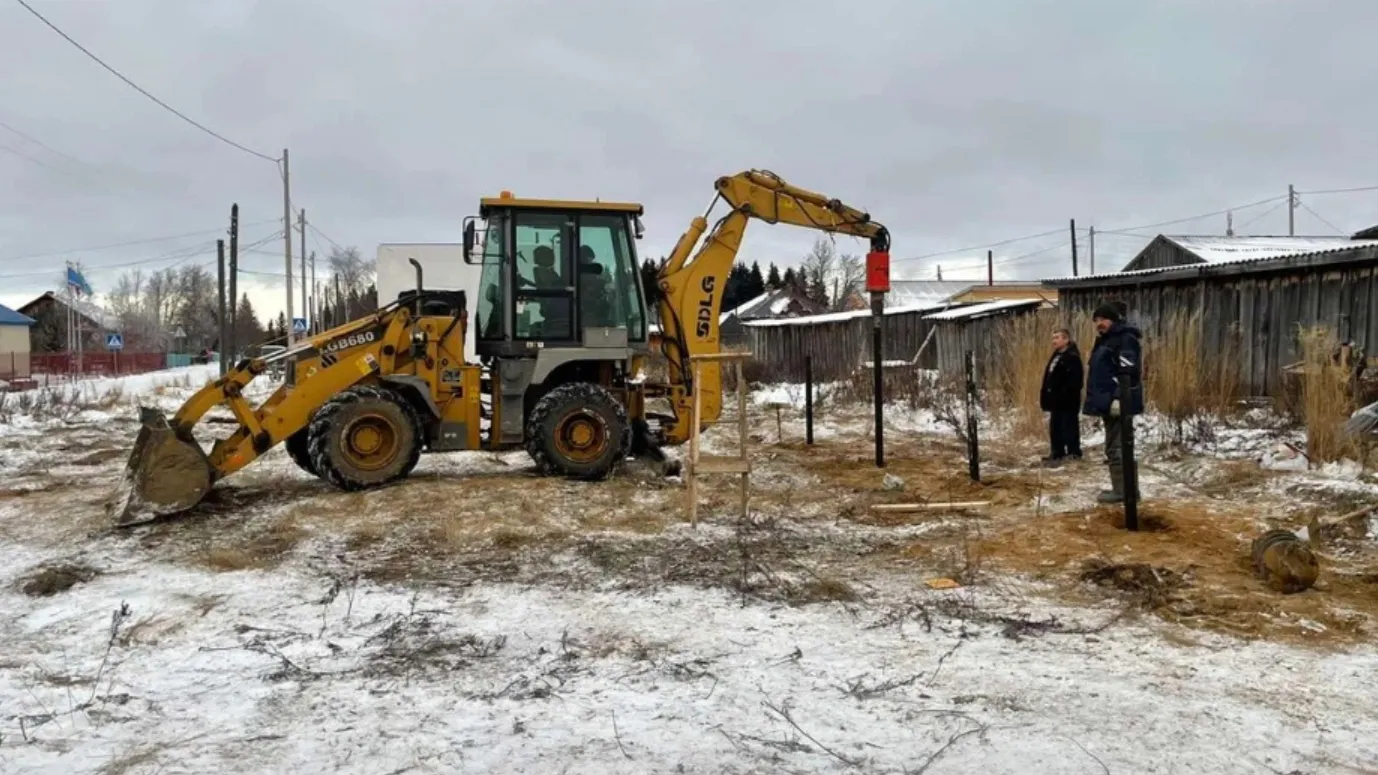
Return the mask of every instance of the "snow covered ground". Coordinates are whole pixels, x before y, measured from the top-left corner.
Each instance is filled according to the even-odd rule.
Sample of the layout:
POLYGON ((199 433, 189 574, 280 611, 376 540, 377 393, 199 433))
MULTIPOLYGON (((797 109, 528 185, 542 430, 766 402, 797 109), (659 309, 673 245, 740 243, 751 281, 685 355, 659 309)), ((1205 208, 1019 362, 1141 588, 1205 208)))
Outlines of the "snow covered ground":
MULTIPOLYGON (((279 449, 217 488, 220 499, 186 520, 120 532, 105 528, 99 505, 133 437, 135 399, 173 409, 209 375, 191 372, 90 389, 121 398, 99 409, 0 423, 0 719, 0 773, 391 773, 414 772, 611 773, 1378 773, 1378 714, 1374 713, 1372 621, 1355 619, 1363 636, 1308 644, 1293 638, 1240 638, 1130 610, 1112 595, 1074 604, 1057 580, 948 565, 938 551, 990 541, 965 531, 976 519, 989 531, 1042 519, 1032 534, 1107 537, 1137 551, 1172 551, 1171 536, 1098 532, 1089 500, 1101 483, 1097 465, 1031 474, 1023 461, 1038 454, 991 443, 992 516, 937 514, 901 524, 871 521, 863 506, 882 496, 879 473, 865 468, 867 415, 839 409, 822 420, 819 449, 801 449, 798 413, 785 409, 779 444, 772 403, 796 404, 792 391, 760 395, 752 533, 733 525, 730 492, 711 494, 698 531, 679 520, 680 487, 627 474, 612 482, 578 486, 529 477, 523 455, 458 454, 427 457, 412 480, 373 494, 336 493, 294 467, 279 449), (923 582, 944 574, 964 579, 957 589, 932 589, 923 582)), ((1211 508, 1250 525, 1231 509, 1244 492, 1281 518, 1309 498, 1375 498, 1373 477, 1348 466, 1316 471, 1260 471, 1257 479, 1220 479, 1287 439, 1277 432, 1218 429, 1215 447, 1152 457, 1144 487, 1211 508)), ((948 462, 950 433, 929 414, 894 409, 892 467, 910 487, 959 487, 961 460, 948 462)), ((1339 580, 1271 616, 1300 622, 1330 595, 1353 592, 1360 580, 1339 580)), ((1231 605, 1273 605, 1270 593, 1253 591, 1231 605)), ((991 563, 1021 556, 992 543, 991 563)))

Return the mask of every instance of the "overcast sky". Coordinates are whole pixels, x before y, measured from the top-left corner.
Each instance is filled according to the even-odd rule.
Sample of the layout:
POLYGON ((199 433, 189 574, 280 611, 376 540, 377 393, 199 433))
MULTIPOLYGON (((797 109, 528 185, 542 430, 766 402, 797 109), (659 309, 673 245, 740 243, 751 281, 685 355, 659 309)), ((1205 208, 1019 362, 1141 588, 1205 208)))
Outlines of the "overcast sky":
MULTIPOLYGON (((479 3, 418 0, 28 0, 52 22, 157 97, 236 142, 272 157, 290 147, 294 202, 329 238, 373 256, 380 241, 456 241, 478 198, 506 188, 525 196, 638 200, 648 207, 643 255, 661 256, 709 201, 716 176, 756 166, 868 210, 894 232, 895 271, 902 277, 983 277, 984 249, 921 260, 902 259, 1066 227, 1069 218, 1105 231, 1213 211, 1285 194, 1288 182, 1302 191, 1378 184, 1373 134, 1378 108, 1368 104, 1376 63, 1369 32, 1378 24, 1378 4, 1371 0, 1045 1, 789 0, 505 0, 479 3)), ((0 301, 13 307, 58 284, 64 259, 80 259, 90 267, 205 262, 234 201, 241 205, 245 244, 281 229, 282 193, 275 165, 211 139, 157 106, 91 61, 11 0, 0 0, 0 139, 0 301), (103 250, 85 248, 191 233, 195 236, 103 250)), ((1336 234, 1378 223, 1378 192, 1305 196, 1297 233, 1336 234)), ((1070 273, 1068 236, 1059 234, 997 247, 997 277, 1030 278, 1070 273)), ((794 262, 814 239, 806 230, 755 225, 742 248, 745 260, 794 262)), ((1235 213, 1244 232, 1286 234, 1286 209, 1271 203, 1235 213)), ((1098 270, 1117 268, 1145 242, 1139 236, 1097 235, 1098 270)), ((279 311, 282 279, 260 274, 244 281, 263 311, 279 311)), ((244 257, 246 269, 282 273, 281 238, 244 257)), ((1163 229, 1175 233, 1224 233, 1224 215, 1163 229)), ((93 270, 96 292, 108 289, 123 269, 93 270)), ((307 246, 323 253, 330 243, 312 234, 307 246)), ((865 246, 843 238, 838 248, 862 252, 865 246)))

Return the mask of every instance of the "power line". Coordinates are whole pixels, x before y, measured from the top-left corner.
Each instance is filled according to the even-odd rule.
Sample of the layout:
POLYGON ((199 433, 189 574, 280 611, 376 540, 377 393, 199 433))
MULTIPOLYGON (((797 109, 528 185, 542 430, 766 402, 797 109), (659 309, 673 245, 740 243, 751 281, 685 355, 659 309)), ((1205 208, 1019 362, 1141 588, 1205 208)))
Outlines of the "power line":
MULTIPOLYGON (((1284 200, 1288 197, 1285 194, 1268 198, 1247 204, 1182 218, 1117 229, 1098 229, 1096 233, 1112 233, 1127 234, 1140 230, 1184 223, 1246 209, 1279 200, 1284 200)), ((1132 234, 1130 236, 1148 236, 1132 234)))
POLYGON ((60 173, 72 175, 72 172, 52 165, 24 152, 18 150, 4 145, 0 145, 0 151, 4 151, 24 159, 34 164, 60 173))
POLYGON ((892 263, 908 261, 915 261, 977 250, 987 249, 1047 236, 1064 233, 1062 228, 1045 232, 1007 239, 996 242, 931 253, 918 256, 895 259, 892 263))
POLYGON ((278 163, 282 160, 258 152, 236 142, 194 120, 172 107, 137 84, 101 59, 47 19, 24 0, 15 0, 30 13, 80 51, 131 87, 158 105, 194 127, 226 144, 246 153, 271 162, 278 163))
POLYGON ((1378 190, 1378 185, 1320 190, 1302 191, 1295 191, 1299 195, 1303 194, 1310 195, 1333 194, 1374 191, 1378 190))
POLYGON ((19 137, 56 155, 64 158, 79 165, 88 167, 94 166, 61 151, 22 131, 0 120, 0 129, 4 129, 19 137))
POLYGON ((1277 203, 1276 205, 1251 219, 1239 225, 1236 230, 1245 228, 1248 226, 1277 211, 1287 204, 1287 198, 1283 196, 1283 200, 1277 203))
MULTIPOLYGON (((91 252, 163 242, 203 235, 223 232, 226 227, 218 227, 211 229, 206 229, 185 233, 96 246, 53 251, 45 253, 22 255, 0 258, 0 263, 16 262, 62 255, 91 252)), ((278 219, 270 219, 241 224, 241 228, 275 223, 278 219)))
POLYGON ((1338 227, 1326 219, 1317 212, 1298 198, 1297 204, 1323 223, 1342 235, 1348 236, 1349 232, 1338 227))
MULTIPOLYGON (((113 264, 83 266, 85 270, 93 272, 127 268, 174 259, 175 263, 163 268, 172 268, 182 262, 196 256, 209 253, 215 249, 215 242, 202 242, 193 246, 181 248, 154 257, 113 264)), ((4 274, 0 274, 0 279, 43 276, 58 271, 57 268, 39 271, 4 274)), ((280 230, 248 245, 245 248, 255 248, 281 237, 280 230)))

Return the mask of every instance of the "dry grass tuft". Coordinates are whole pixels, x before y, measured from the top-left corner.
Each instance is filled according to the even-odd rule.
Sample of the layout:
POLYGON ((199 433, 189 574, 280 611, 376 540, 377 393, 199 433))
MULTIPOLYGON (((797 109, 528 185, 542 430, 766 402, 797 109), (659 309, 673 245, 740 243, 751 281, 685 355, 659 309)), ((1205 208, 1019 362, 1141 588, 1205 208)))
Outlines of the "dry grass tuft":
POLYGON ((277 566, 308 534, 291 518, 280 520, 261 532, 250 536, 240 544, 229 546, 219 546, 208 548, 200 558, 205 566, 220 573, 254 569, 268 569, 277 566))
POLYGON ((986 353, 985 362, 987 377, 985 386, 997 403, 1005 408, 1012 421, 1010 431, 1015 439, 1031 439, 1047 436, 1044 415, 1040 407, 1040 394, 1043 374, 1051 353, 1051 333, 1058 325, 1055 313, 1048 311, 1022 315, 1002 322, 997 329, 995 338, 997 354, 986 353))
POLYGON ((1338 341, 1329 329, 1317 327, 1300 332, 1303 373, 1301 381, 1301 413, 1307 434, 1307 456, 1314 462, 1336 461, 1347 457, 1359 460, 1361 452, 1357 443, 1343 434, 1343 425, 1355 409, 1353 396, 1350 390, 1348 370, 1341 365, 1336 357, 1338 341))
POLYGON ((1203 320, 1199 312, 1176 311, 1163 317, 1156 332, 1144 336, 1145 400, 1168 420, 1173 442, 1182 443, 1187 422, 1202 416, 1223 416, 1233 411, 1239 402, 1241 383, 1237 332, 1227 332, 1219 349, 1206 347, 1203 320))
POLYGON ((797 606, 816 603, 833 602, 855 602, 860 600, 860 595, 848 584, 842 580, 830 577, 817 577, 807 581, 790 590, 789 599, 790 604, 797 606))

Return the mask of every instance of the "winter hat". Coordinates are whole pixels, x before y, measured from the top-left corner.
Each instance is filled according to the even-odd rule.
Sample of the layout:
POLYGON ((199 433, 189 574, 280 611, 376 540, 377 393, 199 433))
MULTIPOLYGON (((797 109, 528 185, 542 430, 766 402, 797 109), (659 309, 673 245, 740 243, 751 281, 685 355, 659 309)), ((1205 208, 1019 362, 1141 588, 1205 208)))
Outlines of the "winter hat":
POLYGON ((1118 304, 1111 302, 1107 302, 1096 307, 1092 314, 1092 319, 1102 319, 1117 322, 1121 320, 1122 314, 1118 304))

